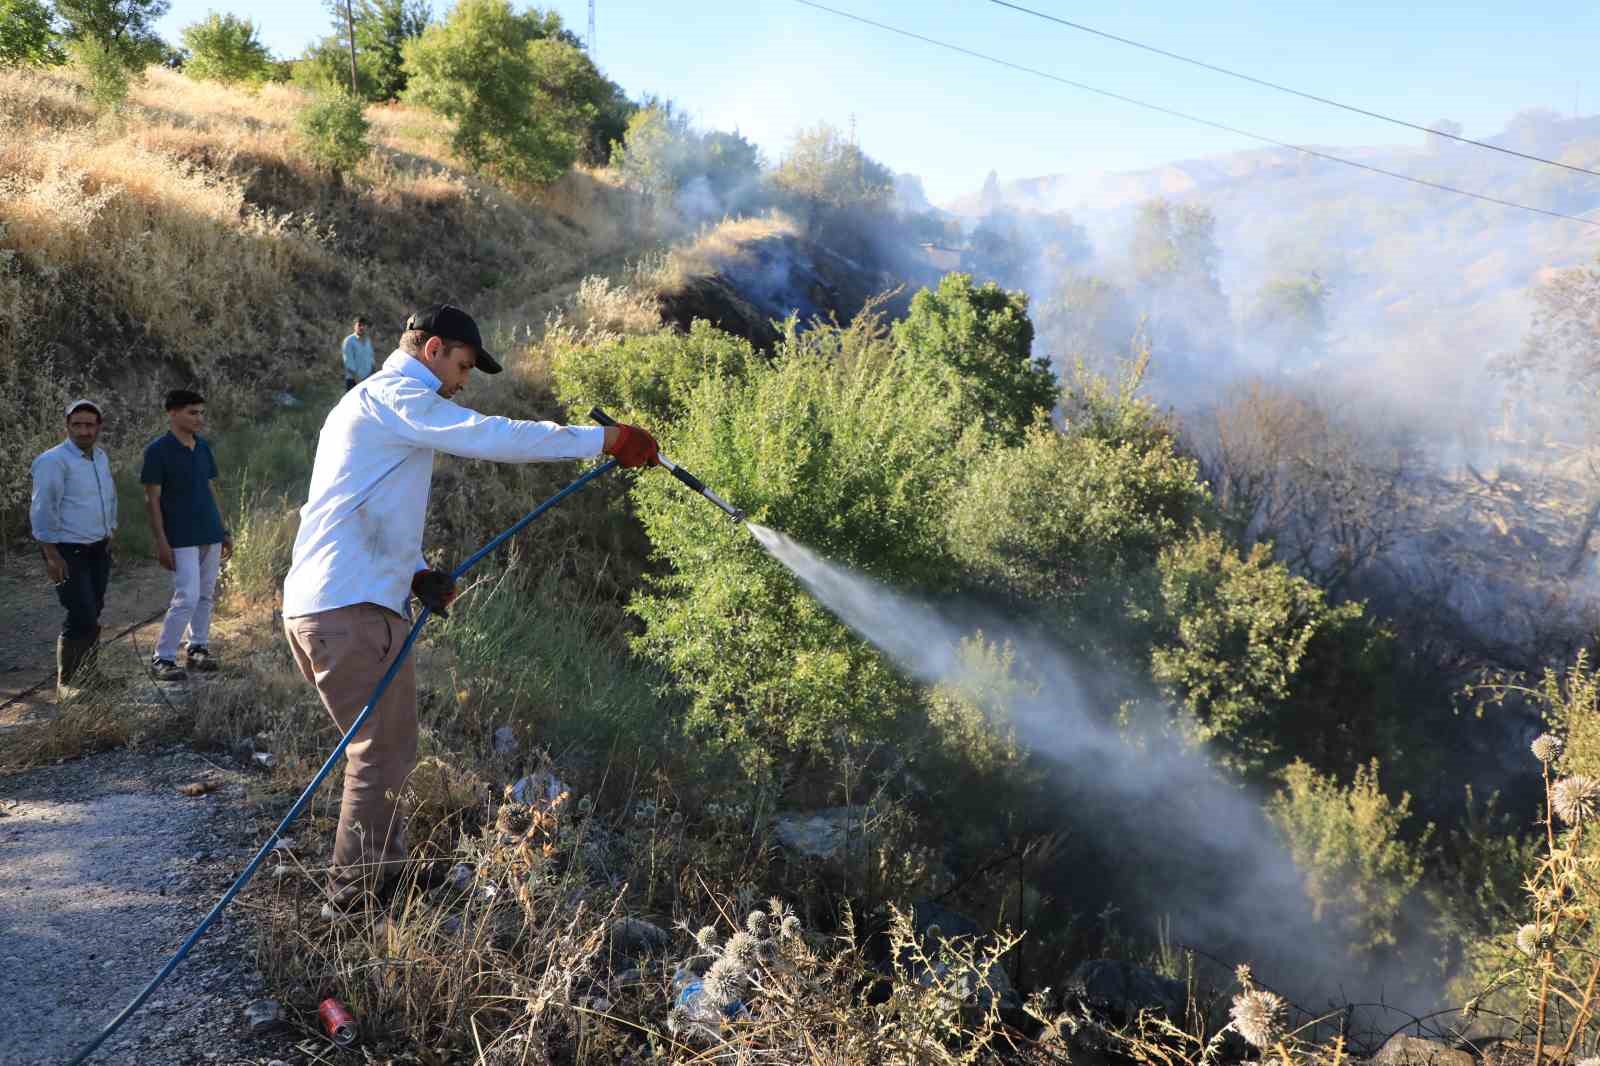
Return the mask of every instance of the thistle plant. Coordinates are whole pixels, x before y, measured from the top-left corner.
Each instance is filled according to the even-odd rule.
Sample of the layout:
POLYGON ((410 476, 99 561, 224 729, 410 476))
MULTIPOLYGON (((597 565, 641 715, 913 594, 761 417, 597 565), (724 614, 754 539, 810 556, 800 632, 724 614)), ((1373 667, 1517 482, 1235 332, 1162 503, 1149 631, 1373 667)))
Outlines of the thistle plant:
POLYGON ((1230 1009, 1230 1018, 1234 1029, 1252 1046, 1263 1051, 1273 1048, 1286 1038, 1287 1004, 1280 996, 1266 990, 1249 988, 1234 996, 1230 1009))
POLYGON ((1551 788, 1550 799, 1552 810, 1567 824, 1575 828, 1593 819, 1600 801, 1600 781, 1586 775, 1576 774, 1558 779, 1551 788))

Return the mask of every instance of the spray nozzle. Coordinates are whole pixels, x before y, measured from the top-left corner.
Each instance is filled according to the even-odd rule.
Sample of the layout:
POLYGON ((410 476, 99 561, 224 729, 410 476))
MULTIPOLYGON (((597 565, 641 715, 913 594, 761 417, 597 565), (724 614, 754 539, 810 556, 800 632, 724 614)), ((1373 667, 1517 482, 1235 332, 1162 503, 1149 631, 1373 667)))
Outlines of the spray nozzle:
MULTIPOLYGON (((737 523, 744 523, 747 519, 746 512, 733 506, 719 496, 691 473, 679 466, 664 455, 657 455, 659 463, 682 483, 711 502, 737 523)), ((614 426, 618 424, 596 405, 591 409, 590 418, 602 426, 614 426)))

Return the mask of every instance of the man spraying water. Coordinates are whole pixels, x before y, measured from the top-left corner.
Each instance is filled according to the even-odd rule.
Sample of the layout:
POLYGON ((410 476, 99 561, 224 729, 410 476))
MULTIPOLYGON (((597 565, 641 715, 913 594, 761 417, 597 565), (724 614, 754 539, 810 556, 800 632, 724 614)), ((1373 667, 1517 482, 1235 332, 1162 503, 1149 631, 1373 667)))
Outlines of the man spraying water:
MULTIPOLYGON (((376 373, 345 394, 324 423, 283 597, 286 638, 302 675, 313 685, 341 732, 348 730, 399 652, 408 627, 407 600, 412 596, 442 616, 455 596, 455 582, 446 571, 431 568, 421 551, 434 452, 506 462, 556 461, 611 454, 625 467, 655 464, 658 446, 649 433, 635 426, 577 427, 480 415, 450 402, 475 370, 499 374, 501 364, 485 349, 476 322, 462 310, 444 303, 409 317, 397 349, 376 373)), ((326 917, 336 919, 397 876, 406 860, 405 831, 397 800, 416 761, 418 735, 414 665, 406 659, 367 721, 349 745, 326 917)))

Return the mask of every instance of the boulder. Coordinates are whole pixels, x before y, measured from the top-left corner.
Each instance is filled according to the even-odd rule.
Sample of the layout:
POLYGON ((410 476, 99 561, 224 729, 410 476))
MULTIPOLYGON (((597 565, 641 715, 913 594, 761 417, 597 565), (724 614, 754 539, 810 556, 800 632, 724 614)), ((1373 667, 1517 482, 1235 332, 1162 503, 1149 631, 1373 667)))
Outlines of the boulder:
POLYGON ((1419 1037, 1403 1035, 1395 1035, 1389 1039, 1372 1059, 1375 1066, 1476 1066, 1474 1056, 1467 1051, 1453 1049, 1444 1044, 1419 1037))
POLYGON ((621 916, 613 922, 609 931, 609 943, 611 952, 615 955, 633 958, 665 954, 671 945, 671 936, 666 930, 646 920, 621 916))
POLYGON ((806 858, 826 861, 841 858, 849 841, 851 850, 860 848, 863 837, 864 822, 872 813, 869 808, 858 806, 819 809, 811 812, 795 812, 778 815, 774 821, 774 835, 784 847, 806 858))
POLYGON ((1081 962, 1069 976, 1064 991, 1080 998, 1090 1008, 1122 1024, 1135 1020, 1141 1011, 1157 1011, 1173 1021, 1182 1021, 1187 1003, 1187 986, 1182 982, 1161 976, 1145 968, 1119 960, 1102 959, 1081 962))

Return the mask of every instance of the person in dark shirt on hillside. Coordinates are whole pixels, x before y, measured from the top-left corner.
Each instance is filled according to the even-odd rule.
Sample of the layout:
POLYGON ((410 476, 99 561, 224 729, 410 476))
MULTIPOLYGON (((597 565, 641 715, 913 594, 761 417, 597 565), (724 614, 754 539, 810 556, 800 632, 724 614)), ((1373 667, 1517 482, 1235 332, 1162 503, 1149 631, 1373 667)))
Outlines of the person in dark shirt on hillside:
POLYGON ((187 672, 175 662, 180 641, 186 642, 186 666, 203 672, 217 669, 208 645, 215 586, 221 565, 232 553, 232 538, 223 526, 215 482, 219 472, 210 445, 198 433, 204 424, 204 398, 197 393, 179 388, 168 393, 164 402, 171 430, 148 445, 144 452, 141 481, 145 489, 145 501, 160 564, 175 575, 174 591, 151 663, 151 674, 159 681, 185 680, 187 672))

